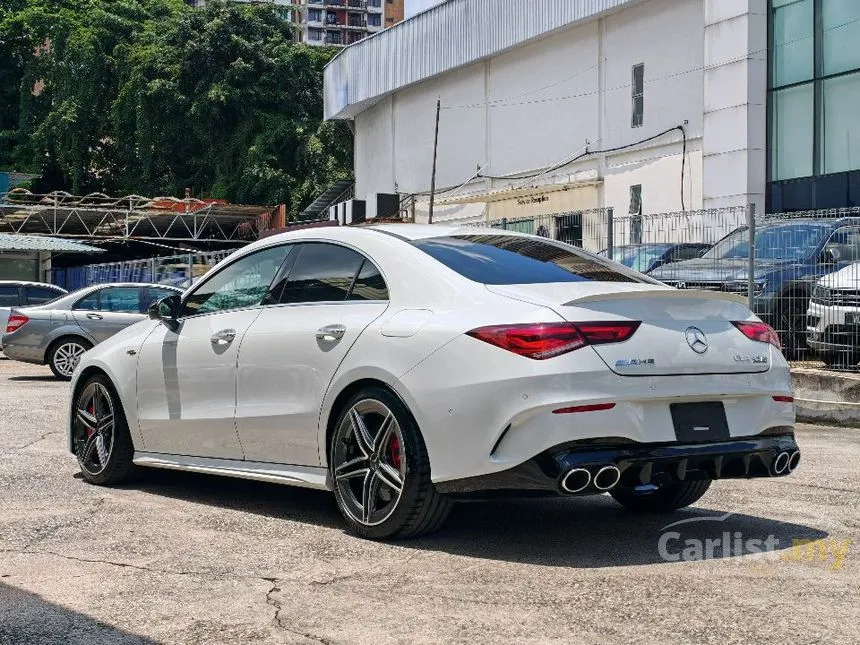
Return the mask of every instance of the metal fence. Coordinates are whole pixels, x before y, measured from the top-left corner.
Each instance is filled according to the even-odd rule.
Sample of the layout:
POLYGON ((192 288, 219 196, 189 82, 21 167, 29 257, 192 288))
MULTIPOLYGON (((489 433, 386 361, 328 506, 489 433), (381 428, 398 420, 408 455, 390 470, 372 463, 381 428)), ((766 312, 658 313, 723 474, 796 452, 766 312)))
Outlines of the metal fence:
POLYGON ((796 365, 856 370, 860 361, 860 208, 756 215, 751 209, 741 207, 646 215, 624 215, 616 218, 610 208, 490 221, 481 225, 535 234, 562 241, 611 258, 676 288, 728 292, 746 297, 753 311, 777 331, 786 357, 796 365))
POLYGON ((192 279, 201 276, 213 266, 229 255, 233 251, 225 251, 204 252, 176 255, 149 259, 97 264, 63 269, 51 269, 51 282, 71 291, 95 284, 119 282, 161 283, 181 286, 192 279))

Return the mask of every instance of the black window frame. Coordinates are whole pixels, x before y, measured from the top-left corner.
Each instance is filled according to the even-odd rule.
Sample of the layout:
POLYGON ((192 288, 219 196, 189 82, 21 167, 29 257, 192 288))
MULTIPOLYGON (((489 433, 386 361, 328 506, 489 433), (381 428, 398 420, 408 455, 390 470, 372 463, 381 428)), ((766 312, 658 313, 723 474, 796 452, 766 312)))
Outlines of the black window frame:
POLYGON ((299 248, 288 256, 288 261, 283 265, 270 286, 270 292, 267 296, 267 306, 309 306, 322 304, 331 305, 354 303, 381 303, 390 301, 390 292, 389 283, 378 264, 370 258, 362 251, 350 245, 328 240, 303 240, 292 243, 299 248), (281 302, 281 300, 294 268, 301 257, 305 247, 311 245, 325 245, 345 249, 358 255, 361 259, 355 272, 344 300, 326 301, 281 302), (358 278, 367 262, 374 267, 381 277, 385 286, 387 298, 376 300, 355 300, 351 299, 358 278), (277 293, 272 292, 275 286, 283 283, 277 293))
POLYGON ((272 286, 277 283, 278 278, 285 266, 295 254, 291 251, 295 243, 282 243, 264 247, 238 257, 229 263, 208 274, 205 278, 184 292, 176 293, 181 296, 179 309, 180 313, 178 318, 182 320, 199 317, 263 307, 269 304, 272 286), (246 258, 276 248, 284 248, 288 250, 279 268, 275 271, 274 275, 267 288, 267 292, 258 304, 213 311, 185 313, 186 302, 196 293, 213 279, 246 258))

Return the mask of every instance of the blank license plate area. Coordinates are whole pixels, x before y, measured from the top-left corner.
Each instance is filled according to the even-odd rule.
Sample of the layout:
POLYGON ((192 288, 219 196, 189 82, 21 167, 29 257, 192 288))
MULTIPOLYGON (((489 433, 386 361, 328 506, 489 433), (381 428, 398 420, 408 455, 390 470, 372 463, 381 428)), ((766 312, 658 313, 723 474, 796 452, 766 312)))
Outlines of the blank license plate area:
POLYGON ((698 402, 696 403, 683 403, 669 404, 677 441, 690 443, 726 440, 730 438, 729 430, 723 402, 698 402))

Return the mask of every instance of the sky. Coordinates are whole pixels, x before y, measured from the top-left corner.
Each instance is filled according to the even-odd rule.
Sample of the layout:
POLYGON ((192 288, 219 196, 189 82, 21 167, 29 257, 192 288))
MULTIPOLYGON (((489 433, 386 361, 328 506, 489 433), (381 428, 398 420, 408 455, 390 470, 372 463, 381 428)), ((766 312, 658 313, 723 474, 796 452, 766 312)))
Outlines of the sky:
POLYGON ((405 0, 405 9, 406 17, 409 17, 429 7, 439 3, 442 0, 405 0))

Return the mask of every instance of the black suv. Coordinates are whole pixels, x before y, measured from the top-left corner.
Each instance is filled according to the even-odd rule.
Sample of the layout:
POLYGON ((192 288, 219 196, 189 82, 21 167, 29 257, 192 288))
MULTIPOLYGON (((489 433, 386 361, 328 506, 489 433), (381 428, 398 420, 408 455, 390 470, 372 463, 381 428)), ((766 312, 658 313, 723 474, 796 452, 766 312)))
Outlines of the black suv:
MULTIPOLYGON (((754 313, 778 331, 786 357, 796 359, 806 351, 805 335, 806 329, 805 318, 813 288, 820 277, 860 260, 860 217, 844 218, 799 217, 795 218, 769 218, 756 225, 754 280, 755 284, 754 313)), ((667 264, 651 272, 651 276, 671 286, 682 288, 732 292, 743 295, 748 294, 749 231, 744 227, 732 232, 697 259, 667 264)))

